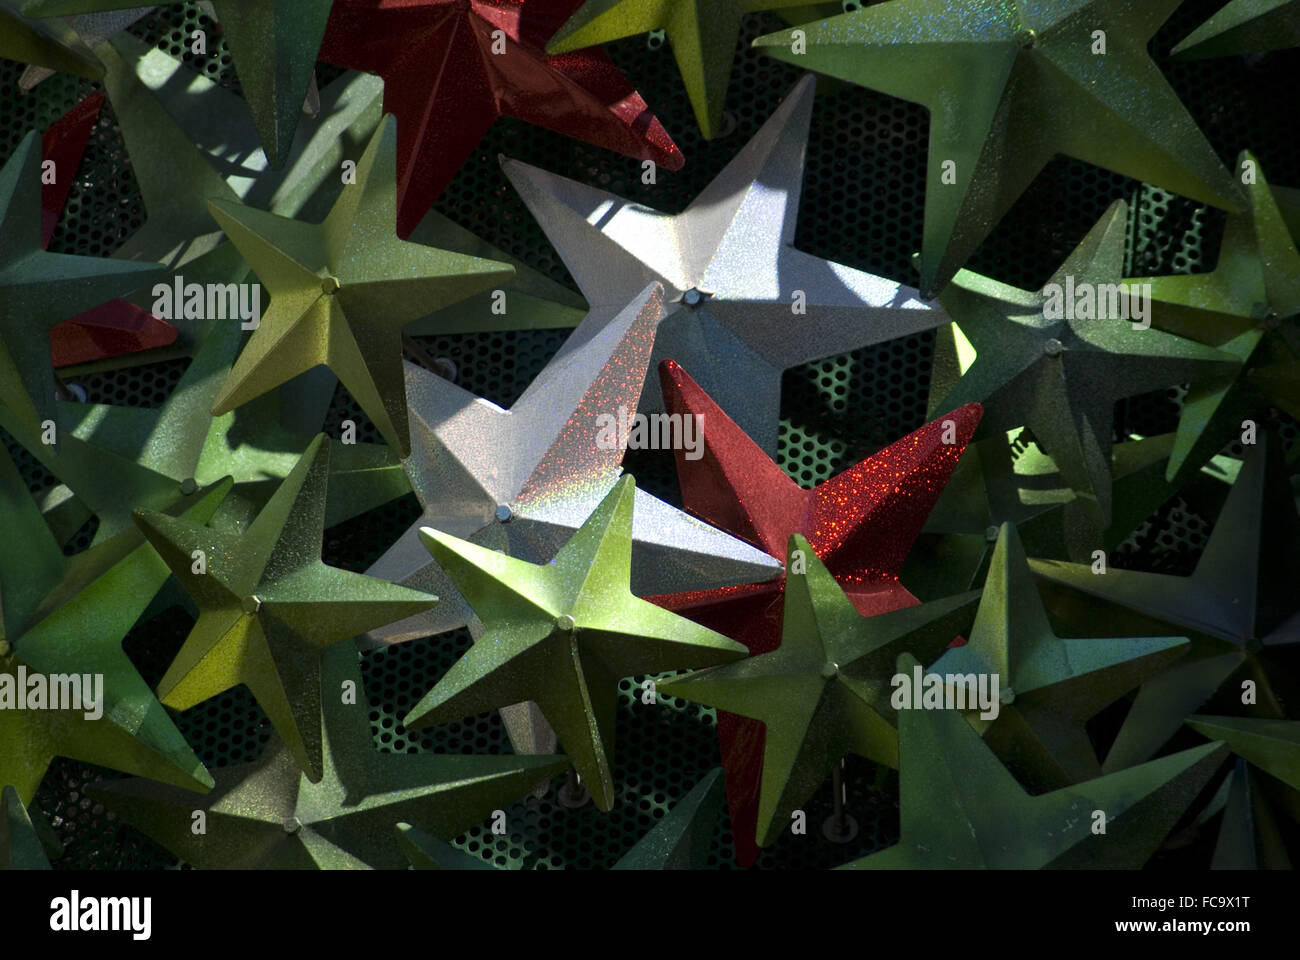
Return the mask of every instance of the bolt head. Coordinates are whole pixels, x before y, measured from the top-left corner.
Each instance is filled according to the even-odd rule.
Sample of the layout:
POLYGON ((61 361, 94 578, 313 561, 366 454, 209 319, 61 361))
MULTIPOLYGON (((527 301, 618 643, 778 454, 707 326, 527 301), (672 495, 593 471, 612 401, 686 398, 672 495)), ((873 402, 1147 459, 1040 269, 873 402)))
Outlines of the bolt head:
POLYGON ((694 287, 685 291, 682 298, 683 302, 689 306, 696 306, 702 301, 703 297, 700 291, 694 287))
POLYGON ((1000 703, 1004 705, 1011 705, 1015 699, 1015 692, 1010 685, 1000 688, 999 697, 1000 703))
POLYGON ((828 660, 823 665, 821 669, 822 676, 828 679, 838 676, 839 672, 839 664, 828 660))
POLYGON ((1043 347, 1044 354, 1049 357, 1059 357, 1063 351, 1063 344, 1057 339, 1053 338, 1044 342, 1043 347))
POLYGON ((331 275, 321 279, 320 285, 324 295, 331 296, 335 295, 341 287, 341 284, 337 277, 331 275))
POLYGON ((514 515, 509 505, 502 504, 497 506, 495 513, 496 520, 503 523, 510 521, 514 515))
POLYGON ((196 492, 198 487, 196 481, 192 478, 186 478, 180 482, 179 488, 182 495, 189 496, 196 492))
POLYGON ((555 629, 561 632, 570 633, 576 629, 576 623, 573 617, 567 613, 556 617, 555 622, 555 629))
POLYGON ((986 528, 985 535, 986 542, 990 543, 994 543, 998 540, 1000 532, 998 526, 994 525, 991 525, 986 528))
POLYGON ((296 834, 302 827, 302 822, 295 816, 287 817, 283 822, 283 828, 286 834, 296 834))
POLYGON ((262 604, 261 599, 255 595, 244 596, 241 602, 241 607, 245 613, 251 615, 256 614, 260 611, 262 604))
POLYGON ((1022 28, 1016 32, 1016 40, 1021 47, 1026 49, 1034 47, 1037 43, 1038 37, 1035 30, 1028 28, 1022 28))

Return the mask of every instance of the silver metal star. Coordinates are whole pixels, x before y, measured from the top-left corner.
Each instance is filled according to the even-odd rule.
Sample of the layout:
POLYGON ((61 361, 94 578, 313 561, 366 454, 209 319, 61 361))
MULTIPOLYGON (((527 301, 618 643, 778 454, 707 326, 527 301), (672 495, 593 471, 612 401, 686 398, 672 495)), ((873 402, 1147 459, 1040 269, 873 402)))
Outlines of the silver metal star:
MULTIPOLYGON (((152 5, 103 12, 74 15, 67 18, 67 22, 88 48, 93 49, 103 42, 116 36, 153 10, 152 5)), ((57 71, 48 67, 33 64, 27 66, 19 80, 19 87, 24 92, 29 92, 57 71)))
POLYGON ((651 369, 642 397, 642 411, 663 411, 661 390, 654 372, 662 359, 676 359, 769 455, 776 452, 782 372, 804 363, 933 328, 949 320, 941 306, 924 303, 914 288, 798 251, 793 245, 815 84, 810 75, 801 80, 756 135, 680 215, 670 215, 622 199, 610 193, 503 158, 504 171, 551 240, 592 308, 626 304, 648 281, 662 282, 673 305, 658 332, 651 369))

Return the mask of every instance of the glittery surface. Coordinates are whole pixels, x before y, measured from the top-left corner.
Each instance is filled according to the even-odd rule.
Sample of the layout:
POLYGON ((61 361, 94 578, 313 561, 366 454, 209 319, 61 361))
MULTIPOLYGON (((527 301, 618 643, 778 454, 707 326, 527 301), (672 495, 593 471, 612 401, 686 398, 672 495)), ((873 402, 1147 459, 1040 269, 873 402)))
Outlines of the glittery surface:
POLYGON ((760 37, 753 43, 774 57, 923 105, 930 109, 930 137, 924 234, 920 264, 922 291, 931 296, 944 287, 1053 157, 1061 153, 1229 210, 1240 206, 1240 190, 1148 54, 1147 43, 1182 0, 1017 0, 896 0, 800 27, 807 50, 794 51, 789 30, 760 37), (1093 53, 1095 29, 1106 32, 1106 54, 1093 53))
POLYGON ((46 21, 22 17, 19 12, 23 0, 0 0, 0 57, 17 60, 22 63, 35 64, 79 76, 94 79, 102 75, 102 66, 90 50, 66 22, 60 21, 46 21))
MULTIPOLYGON (((659 369, 667 410, 704 416, 704 455, 695 462, 676 456, 685 507, 722 529, 762 546, 772 557, 783 557, 787 538, 797 532, 805 537, 860 613, 868 617, 918 603, 897 580, 898 571, 980 419, 981 406, 972 404, 930 423, 812 490, 803 490, 730 420, 680 366, 668 360, 659 369)), ((739 640, 755 656, 773 651, 779 644, 784 579, 759 586, 657 596, 653 600, 739 640)), ((747 866, 757 858, 756 831, 764 739, 762 723, 720 710, 719 729, 737 859, 747 866)))
POLYGON ((1238 169, 1255 169, 1255 182, 1247 188, 1250 204, 1245 212, 1228 216, 1215 270, 1194 275, 1145 278, 1125 282, 1151 285, 1152 323, 1161 329, 1215 347, 1233 356, 1242 364, 1224 375, 1206 379, 1191 388, 1181 410, 1176 442, 1168 465, 1167 478, 1180 484, 1240 434, 1243 420, 1264 421, 1271 407, 1300 418, 1300 253, 1279 207, 1278 199, 1254 156, 1244 151, 1238 159, 1238 169))
POLYGON ((712 837, 714 822, 722 808, 724 799, 723 770, 715 766, 668 813, 610 869, 619 870, 700 869, 704 867, 712 837))
POLYGON ((1135 329, 1130 319, 1075 317, 1072 309, 1062 320, 1047 317, 1048 287, 1062 291, 1091 289, 1119 283, 1124 257, 1126 206, 1119 201, 1109 209, 1040 292, 1021 290, 969 271, 961 271, 940 298, 977 353, 971 366, 948 390, 938 383, 932 388, 930 416, 973 401, 985 405, 982 434, 1027 426, 1053 459, 1061 475, 1102 530, 1111 524, 1110 472, 1114 403, 1119 399, 1232 371, 1237 361, 1230 355, 1156 329, 1135 329))
POLYGON ((319 56, 326 62, 379 74, 385 81, 384 110, 398 117, 399 236, 407 236, 461 167, 490 125, 500 116, 509 116, 674 170, 683 166, 680 152, 643 101, 605 53, 595 48, 548 57, 542 48, 547 40, 580 5, 577 0, 336 0, 319 56))
MULTIPOLYGON (((621 408, 634 411, 663 307, 662 290, 655 284, 613 315, 594 309, 508 412, 410 363, 406 366, 407 390, 412 412, 412 455, 404 462, 423 515, 369 570, 369 574, 434 592, 443 600, 431 614, 369 634, 371 644, 398 642, 447 630, 473 622, 473 613, 419 541, 419 528, 428 526, 532 562, 547 562, 604 498, 618 477, 627 437, 605 446, 598 443, 603 417, 619 418, 621 408)), ((643 594, 771 579, 781 568, 771 557, 637 490, 633 523, 632 592, 643 594)))
MULTIPOLYGON (((899 713, 901 839, 896 845, 848 865, 855 869, 1032 869, 1047 868, 1136 869, 1142 867, 1221 765, 1228 752, 1224 744, 1207 744, 1082 784, 1031 798, 957 710, 908 709, 899 713), (1093 832, 1093 810, 1106 811, 1106 834, 1093 832)), ((921 664, 906 653, 898 659, 897 672, 908 673, 921 664)))
MULTIPOLYGON (((913 288, 800 252, 793 245, 815 83, 810 76, 800 82, 761 129, 683 213, 674 216, 626 201, 601 189, 572 181, 514 161, 504 161, 504 169, 593 307, 620 307, 649 282, 661 282, 671 306, 656 337, 653 362, 671 358, 689 367, 722 406, 770 455, 776 451, 782 373, 809 361, 933 328, 949 320, 941 308, 922 302, 913 288)), ((652 412, 664 409, 656 377, 648 376, 640 409, 652 412)))
MULTIPOLYGON (((125 30, 155 8, 138 5, 130 8, 108 12, 77 15, 68 18, 68 23, 76 34, 90 50, 125 30)), ((19 87, 28 92, 57 72, 49 67, 29 64, 20 76, 19 87)), ((139 0, 127 0, 137 4, 139 0)))
POLYGON ((0 400, 34 429, 43 421, 57 419, 48 330, 57 323, 161 276, 158 263, 126 263, 98 258, 46 253, 42 247, 41 146, 35 130, 23 139, 0 172, 0 400))
POLYGON ((1003 524, 999 533, 974 626, 965 645, 951 649, 928 667, 929 672, 948 675, 998 675, 1002 705, 995 720, 975 719, 986 743, 1026 788, 1036 794, 1098 777, 1103 772, 1084 723, 1187 653, 1190 645, 1184 636, 1062 639, 1053 632, 1029 570, 1023 545, 1013 525, 1003 524))
POLYGON ((1277 718, 1285 716, 1283 704, 1295 695, 1292 672, 1277 663, 1269 648, 1300 644, 1300 608, 1295 587, 1300 580, 1300 519, 1277 438, 1262 433, 1256 445, 1246 447, 1246 458, 1193 574, 1189 578, 1114 568, 1097 577, 1089 566, 1034 559, 1029 564, 1037 575, 1065 589, 1050 590, 1047 596, 1052 611, 1076 629, 1087 629, 1098 617, 1098 599, 1108 604, 1107 614, 1119 608, 1143 616, 1142 624, 1168 625, 1172 632, 1188 632, 1194 646, 1180 662, 1144 684, 1102 768, 1116 771, 1151 757, 1176 732, 1182 720, 1233 678, 1250 678, 1257 686, 1256 702, 1242 707, 1252 717, 1277 718))
POLYGON ((723 108, 743 17, 750 13, 805 5, 806 0, 675 0, 664 3, 651 3, 644 0, 587 0, 551 39, 546 48, 549 53, 567 52, 655 30, 665 31, 697 121, 706 139, 713 137, 723 126, 723 108))
POLYGON ((325 695, 316 722, 323 730, 323 775, 316 784, 300 772, 292 751, 274 737, 257 762, 216 770, 216 788, 205 798, 143 780, 118 781, 93 790, 96 800, 194 866, 203 869, 342 869, 351 868, 404 869, 407 865, 395 824, 406 821, 442 839, 453 838, 521 797, 540 782, 564 770, 564 758, 546 757, 381 754, 375 751, 370 734, 370 706, 365 697, 355 649, 340 644, 322 657, 321 680, 325 695), (195 810, 205 811, 207 832, 197 836, 192 829, 195 810), (345 703, 339 692, 350 687, 356 693, 355 702, 345 703))
MULTIPOLYGON (((19 801, 29 805, 53 757, 65 756, 200 791, 212 784, 206 771, 125 653, 121 643, 168 578, 167 566, 135 534, 127 534, 68 559, 63 556, 8 454, 0 450, 0 530, 24 549, 0 551, 0 673, 15 678, 20 668, 43 674, 103 674, 102 717, 90 720, 78 710, 0 709, 0 783, 17 787, 19 801)), ((207 522, 229 489, 228 483, 206 494, 185 515, 195 523, 207 522)))
POLYGON ((862 616, 804 537, 794 534, 789 539, 787 568, 793 570, 800 555, 806 571, 786 576, 779 648, 732 664, 659 682, 662 694, 704 703, 762 724, 761 778, 755 837, 760 845, 769 846, 788 825, 793 811, 802 808, 850 752, 890 767, 898 768, 897 713, 889 704, 897 655, 907 651, 930 663, 971 623, 980 592, 974 591, 928 604, 870 616, 862 616))
POLYGON ((322 693, 320 674, 321 650, 372 628, 429 608, 437 597, 322 564, 320 554, 326 509, 329 448, 322 434, 306 449, 299 462, 245 532, 219 531, 152 512, 136 511, 136 522, 198 607, 199 619, 158 687, 164 704, 183 711, 241 683, 247 685, 299 766, 314 782, 321 778, 322 745, 319 715, 322 693), (196 573, 193 553, 201 550, 206 568, 196 573))
POLYGON ((42 220, 41 247, 46 250, 76 176, 88 140, 104 101, 103 93, 95 93, 80 102, 47 129, 42 138, 42 160, 54 162, 54 179, 52 183, 43 183, 41 194, 42 220))
POLYGON ((392 447, 404 456, 411 450, 402 369, 401 328, 437 307, 491 288, 513 277, 512 266, 408 243, 392 234, 395 211, 394 173, 397 133, 391 116, 380 125, 356 169, 356 183, 343 191, 322 225, 312 225, 220 200, 209 205, 215 218, 248 261, 271 301, 211 409, 214 415, 225 413, 318 365, 329 365, 392 447))
POLYGON ((614 719, 620 678, 717 664, 744 657, 745 647, 630 593, 635 482, 627 475, 621 478, 549 563, 532 564, 426 527, 421 532, 422 541, 483 621, 486 631, 402 722, 409 728, 453 720, 524 701, 536 701, 599 809, 612 810, 615 799, 612 765, 614 719))
POLYGON ((1173 49, 1173 56, 1185 59, 1198 59, 1277 50, 1300 46, 1300 0, 1231 0, 1173 49))

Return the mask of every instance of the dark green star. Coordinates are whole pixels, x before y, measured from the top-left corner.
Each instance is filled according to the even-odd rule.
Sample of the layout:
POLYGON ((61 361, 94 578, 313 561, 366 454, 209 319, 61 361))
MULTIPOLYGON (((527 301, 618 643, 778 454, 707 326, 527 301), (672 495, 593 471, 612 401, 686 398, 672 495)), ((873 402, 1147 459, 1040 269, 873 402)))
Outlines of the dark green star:
POLYGON ((1168 624, 1188 634, 1194 647, 1185 658, 1143 685, 1102 767, 1107 772, 1126 768, 1153 755, 1177 730, 1182 722, 1221 687, 1230 693, 1232 677, 1251 682, 1250 712, 1265 719, 1285 716, 1276 686, 1290 683, 1288 671, 1277 669, 1266 648, 1300 642, 1300 601, 1295 588, 1300 579, 1300 518, 1276 438, 1261 433, 1258 444, 1247 447, 1247 456, 1191 577, 1181 577, 1108 567, 1104 575, 1093 572, 1092 566, 1034 559, 1029 563, 1036 575, 1064 589, 1048 590, 1048 601, 1054 612, 1079 628, 1127 611, 1144 618, 1132 626, 1141 631, 1168 624), (1099 610, 1098 599, 1114 606, 1099 610))
POLYGON ((1262 421, 1272 406, 1300 418, 1300 253, 1257 161, 1249 152, 1241 154, 1240 167, 1255 170, 1255 183, 1247 187, 1250 208, 1227 218, 1218 260, 1212 273, 1145 278, 1128 283, 1151 283, 1155 323, 1165 330, 1217 348, 1238 360, 1238 367, 1192 387, 1182 405, 1176 443, 1166 472, 1169 479, 1179 484, 1242 433, 1244 419, 1262 421))
POLYGON ((928 106, 931 114, 924 234, 920 267, 922 293, 930 297, 943 288, 1054 156, 1064 154, 1226 209, 1240 209, 1240 191, 1149 55, 1148 42, 1182 0, 1017 0, 895 0, 799 27, 807 49, 799 53, 792 30, 759 37, 753 45, 785 61, 928 106), (1097 30, 1104 32, 1105 53, 1098 52, 1097 30))
POLYGON ((757 828, 759 846, 771 845, 789 820, 790 814, 812 796, 848 752, 896 768, 899 762, 895 711, 890 704, 895 662, 900 653, 911 650, 930 663, 970 624, 979 591, 869 617, 860 614, 802 536, 789 537, 787 571, 806 563, 806 574, 787 573, 781 645, 775 652, 658 683, 663 695, 676 696, 763 721, 766 727, 757 828))
POLYGON ((386 115, 356 169, 356 183, 345 187, 324 222, 316 226, 223 200, 210 202, 210 210, 271 295, 271 302, 212 406, 213 416, 224 414, 320 364, 330 367, 393 448, 404 458, 411 452, 402 360, 401 327, 435 309, 508 281, 515 271, 507 264, 431 248, 396 238, 396 121, 386 115))
POLYGON ((441 839, 455 837, 564 769, 564 758, 547 756, 484 756, 380 753, 376 751, 355 648, 345 644, 327 650, 321 661, 322 709, 315 722, 323 729, 322 775, 316 783, 300 772, 294 751, 274 737, 256 762, 216 770, 214 791, 201 798, 139 779, 106 783, 90 790, 94 798, 191 865, 203 869, 398 869, 407 866, 394 826, 400 821, 409 822, 441 839), (205 833, 194 833, 195 811, 204 811, 205 833))
POLYGON ((980 428, 983 435, 1027 425, 1100 530, 1111 526, 1111 467, 1114 403, 1119 399, 1234 370, 1235 358, 1208 347, 1155 329, 1134 329, 1134 322, 1109 313, 1129 304, 1117 289, 1124 257, 1126 205, 1117 201, 1040 291, 1025 291, 963 269, 939 299, 976 351, 974 360, 943 398, 932 404, 931 417, 973 401, 983 403, 985 413, 980 428), (1092 291, 1094 308, 1087 316, 1070 302, 1072 291, 1092 291), (1117 290, 1113 302, 1107 290, 1117 290))
POLYGON ((0 870, 50 870, 51 866, 39 837, 27 810, 13 786, 4 786, 0 794, 0 870))
POLYGON ((634 479, 625 474, 548 565, 531 564, 428 528, 420 530, 422 540, 486 626, 484 634, 402 721, 410 729, 446 722, 526 701, 536 701, 600 810, 610 810, 614 802, 612 759, 618 682, 623 677, 714 665, 745 656, 745 647, 632 594, 629 590, 634 479))
MULTIPOLYGON (((1029 796, 957 710, 906 709, 899 712, 901 839, 897 845, 847 865, 848 869, 940 869, 1141 868, 1227 756, 1227 747, 1221 744, 1207 744, 1087 782, 1034 797, 1029 796), (1105 834, 1094 832, 1101 819, 1104 814, 1105 834)), ((897 671, 909 674, 920 663, 911 655, 900 656, 897 671)))
POLYGON ((966 645, 949 649, 931 665, 928 672, 947 675, 998 674, 1001 708, 992 720, 977 719, 978 709, 967 713, 982 732, 985 742, 1031 792, 1038 793, 1101 776, 1102 771, 1085 725, 1089 719, 1187 652, 1189 641, 1183 637, 1062 639, 1053 632, 1034 583, 1020 538, 1013 526, 1004 523, 999 534, 975 622, 966 645))
POLYGON ((11 59, 22 63, 39 65, 88 79, 99 79, 103 74, 103 67, 70 26, 62 21, 43 22, 24 18, 18 12, 21 0, 0 0, 0 58, 11 59))
POLYGON ((723 768, 715 767, 653 827, 651 831, 634 845, 611 869, 625 870, 703 869, 707 859, 716 824, 725 800, 723 768))
POLYGON ((652 3, 641 0, 587 0, 546 44, 548 54, 565 53, 656 30, 665 31, 704 139, 711 139, 722 126, 724 106, 737 40, 745 14, 802 5, 806 0, 662 0, 652 3))
POLYGON ((322 649, 377 627, 429 609, 437 599, 425 593, 325 565, 320 558, 326 507, 329 449, 322 434, 309 445, 296 466, 245 532, 213 530, 150 511, 136 511, 136 522, 199 608, 199 620, 158 687, 163 703, 182 711, 240 684, 246 684, 309 779, 320 780, 322 759, 320 658, 322 649))
MULTIPOLYGON (((331 9, 332 0, 277 0, 273 4, 262 0, 213 0, 213 5, 245 98, 272 168, 282 166, 294 136, 331 9)), ((138 6, 136 0, 28 0, 22 11, 28 16, 45 17, 104 12, 138 6)))
MULTIPOLYGON (((39 433, 43 422, 56 420, 54 378, 48 332, 55 324, 160 277, 160 264, 128 262, 45 252, 41 245, 41 139, 35 130, 25 136, 0 172, 0 400, 39 433)), ((72 176, 72 171, 55 171, 55 175, 72 176)))
POLYGON ((1174 48, 1172 54, 1177 58, 1190 60, 1220 57, 1252 52, 1264 52, 1300 46, 1300 0, 1232 0, 1174 48))

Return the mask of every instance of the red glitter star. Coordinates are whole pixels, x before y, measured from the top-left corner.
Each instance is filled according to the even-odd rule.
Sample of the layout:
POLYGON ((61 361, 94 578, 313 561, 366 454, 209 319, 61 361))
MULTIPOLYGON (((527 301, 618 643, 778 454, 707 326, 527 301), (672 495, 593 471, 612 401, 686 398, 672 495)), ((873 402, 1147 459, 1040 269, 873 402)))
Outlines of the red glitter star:
POLYGON ((683 159, 675 144, 621 72, 599 47, 553 56, 544 53, 545 43, 580 6, 583 0, 336 0, 320 52, 320 60, 381 75, 385 82, 383 109, 398 118, 398 236, 405 238, 433 204, 498 116, 509 116, 673 170, 681 169, 683 159))
MULTIPOLYGON (((898 572, 981 418, 982 406, 973 402, 929 423, 813 489, 804 490, 773 462, 673 360, 659 365, 666 410, 672 414, 695 415, 704 441, 702 456, 693 462, 677 451, 677 471, 686 510, 784 561, 788 536, 801 533, 862 615, 872 616, 920 603, 898 581, 898 572)), ((744 644, 754 657, 780 646, 785 577, 763 583, 646 598, 744 644)), ((751 866, 759 856, 756 834, 765 732, 762 722, 719 711, 718 727, 737 862, 751 866)))

